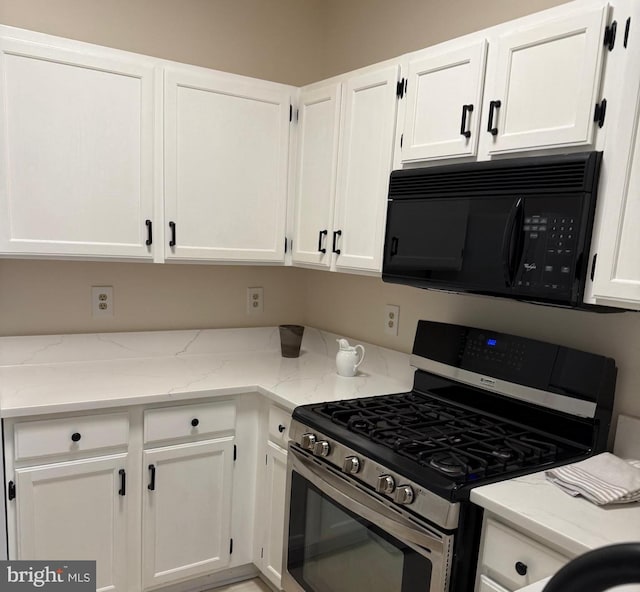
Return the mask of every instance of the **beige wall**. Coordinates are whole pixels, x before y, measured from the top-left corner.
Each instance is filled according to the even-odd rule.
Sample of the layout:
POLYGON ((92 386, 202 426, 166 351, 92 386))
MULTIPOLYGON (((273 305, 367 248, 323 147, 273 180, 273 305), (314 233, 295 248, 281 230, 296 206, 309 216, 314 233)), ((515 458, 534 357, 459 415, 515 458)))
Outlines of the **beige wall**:
POLYGON ((616 411, 640 417, 640 366, 637 361, 640 354, 640 314, 632 312, 605 314, 567 310, 485 297, 448 294, 399 285, 384 283, 377 278, 309 271, 307 275, 306 324, 406 352, 410 351, 418 319, 422 319, 463 324, 526 336, 613 357, 619 367, 616 401, 616 411), (398 338, 384 334, 384 304, 400 305, 398 338))
POLYGON ((313 81, 324 60, 321 48, 324 39, 326 11, 322 0, 0 0, 0 23, 149 55, 290 84, 299 85, 313 81))
POLYGON ((516 18, 561 4, 568 0, 405 0, 326 0, 327 11, 326 64, 325 76, 341 73, 419 49, 516 18))
POLYGON ((257 326, 271 326, 283 323, 302 323, 304 319, 304 291, 299 289, 304 271, 291 268, 184 265, 156 265, 145 263, 104 263, 29 261, 1 261, 0 266, 0 335, 127 331, 144 330, 257 326), (91 286, 114 286, 114 318, 91 318, 91 286), (256 315, 246 314, 246 291, 248 287, 264 287, 264 313, 256 315))

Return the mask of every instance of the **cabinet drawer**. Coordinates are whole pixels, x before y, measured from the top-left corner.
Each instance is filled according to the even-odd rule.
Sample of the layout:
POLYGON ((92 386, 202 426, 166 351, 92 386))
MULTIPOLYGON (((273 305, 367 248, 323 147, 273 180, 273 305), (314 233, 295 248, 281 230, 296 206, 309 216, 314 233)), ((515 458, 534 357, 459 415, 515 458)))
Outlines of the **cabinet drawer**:
POLYGON ((21 460, 63 454, 76 453, 115 447, 126 448, 128 444, 129 422, 127 413, 75 417, 19 423, 14 426, 15 460, 21 460))
POLYGON ((231 402, 222 402, 197 405, 188 405, 155 409, 145 411, 144 428, 144 442, 147 443, 181 438, 196 437, 234 431, 235 427, 235 405, 231 402))
POLYGON ((289 438, 289 430, 291 419, 291 413, 274 406, 269 407, 268 429, 269 433, 269 439, 277 443, 285 449, 289 438))
POLYGON ((499 583, 512 589, 517 589, 551 575, 570 560, 524 535, 492 519, 487 519, 485 535, 482 551, 481 566, 482 572, 499 583))

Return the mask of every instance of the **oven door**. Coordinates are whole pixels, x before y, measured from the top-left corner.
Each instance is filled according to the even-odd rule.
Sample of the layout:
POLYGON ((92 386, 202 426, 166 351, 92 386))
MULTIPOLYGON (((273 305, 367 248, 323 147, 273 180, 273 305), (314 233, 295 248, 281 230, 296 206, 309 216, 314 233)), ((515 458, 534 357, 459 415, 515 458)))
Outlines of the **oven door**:
POLYGON ((288 523, 285 529, 284 559, 282 585, 285 592, 352 592, 358 590, 369 592, 442 592, 447 590, 449 558, 454 536, 445 534, 386 503, 377 495, 363 489, 356 483, 294 447, 290 445, 288 460, 287 495, 287 511, 288 523))

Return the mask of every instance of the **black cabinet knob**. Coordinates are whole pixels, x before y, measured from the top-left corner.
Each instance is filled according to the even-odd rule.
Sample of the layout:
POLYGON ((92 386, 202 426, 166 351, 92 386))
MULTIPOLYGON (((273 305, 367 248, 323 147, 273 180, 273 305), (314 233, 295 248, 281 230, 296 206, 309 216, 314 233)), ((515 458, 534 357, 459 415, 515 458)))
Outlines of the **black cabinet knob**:
POLYGON ((191 424, 193 427, 197 427, 199 424, 199 420, 197 418, 193 418, 195 419, 192 419, 191 424))
POLYGON ((81 437, 81 434, 76 432, 72 434, 71 439, 73 442, 77 442, 80 441, 81 437))
POLYGON ((279 424, 278 429, 279 432, 282 433, 285 431, 286 427, 285 425, 279 424))
POLYGON ((515 569, 517 573, 521 576, 527 575, 528 567, 529 566, 519 561, 515 563, 515 569))

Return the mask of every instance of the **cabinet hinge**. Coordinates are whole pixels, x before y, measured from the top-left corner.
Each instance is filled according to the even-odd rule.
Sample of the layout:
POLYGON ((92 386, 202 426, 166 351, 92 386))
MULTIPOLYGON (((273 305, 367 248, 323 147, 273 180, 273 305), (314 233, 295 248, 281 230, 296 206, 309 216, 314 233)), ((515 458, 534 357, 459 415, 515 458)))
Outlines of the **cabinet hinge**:
POLYGON ((237 447, 234 443, 233 450, 233 461, 235 462, 237 459, 237 447))
POLYGON ((230 542, 229 549, 229 553, 232 554, 233 552, 233 540, 231 537, 230 542))
POLYGON ((617 30, 617 21, 614 20, 610 25, 605 27, 604 38, 604 44, 610 52, 614 49, 615 42, 617 30))
POLYGON ((594 280, 596 264, 597 254, 596 252, 593 257, 590 276, 591 281, 593 281, 594 280))
POLYGON ((403 78, 397 82, 396 93, 397 97, 401 100, 406 92, 406 82, 405 78, 403 78))
POLYGON ((13 481, 9 481, 8 486, 8 500, 10 501, 16 498, 16 489, 15 484, 13 481))
POLYGON ((632 17, 629 17, 626 22, 625 29, 623 45, 626 50, 628 42, 630 28, 631 18, 632 17))
POLYGON ((600 103, 596 104, 594 112, 594 120, 598 125, 598 127, 602 128, 604 124, 606 113, 607 103, 607 99, 603 99, 600 103))

